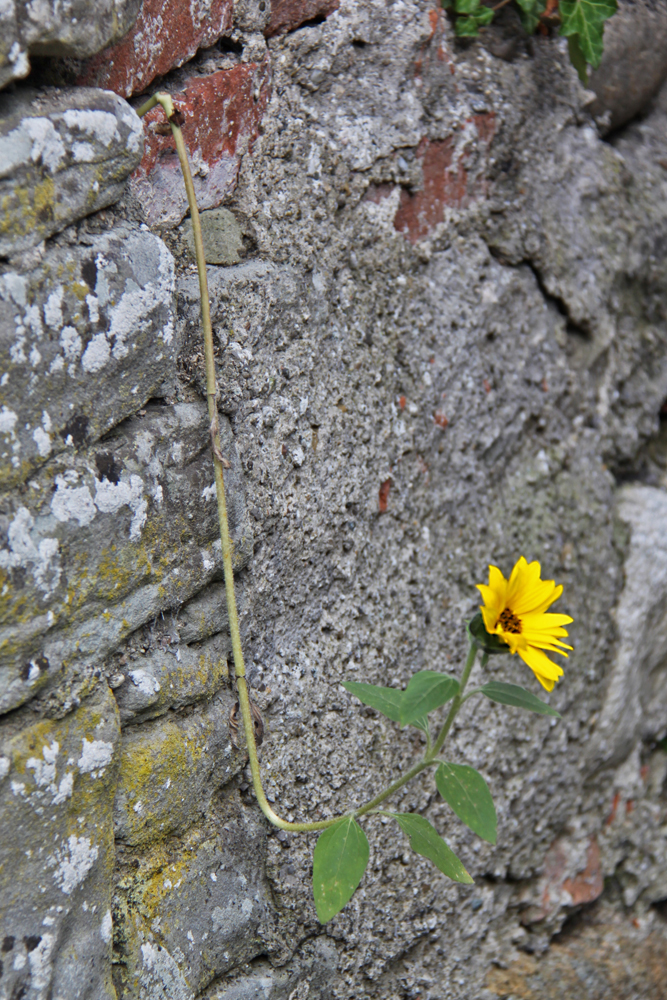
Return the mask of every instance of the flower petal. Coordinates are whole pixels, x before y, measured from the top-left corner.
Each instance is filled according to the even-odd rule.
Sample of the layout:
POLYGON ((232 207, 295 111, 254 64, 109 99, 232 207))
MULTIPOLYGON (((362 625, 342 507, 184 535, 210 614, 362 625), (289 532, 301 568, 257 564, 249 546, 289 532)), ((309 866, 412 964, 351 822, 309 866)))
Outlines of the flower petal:
POLYGON ((548 690, 552 690, 555 683, 563 674, 563 669, 548 658, 542 650, 528 645, 526 649, 519 650, 519 654, 526 664, 532 669, 540 683, 548 690))
POLYGON ((521 615, 523 630, 537 630, 541 631, 548 630, 572 623, 573 619, 569 616, 564 614, 546 613, 536 613, 533 612, 521 615))

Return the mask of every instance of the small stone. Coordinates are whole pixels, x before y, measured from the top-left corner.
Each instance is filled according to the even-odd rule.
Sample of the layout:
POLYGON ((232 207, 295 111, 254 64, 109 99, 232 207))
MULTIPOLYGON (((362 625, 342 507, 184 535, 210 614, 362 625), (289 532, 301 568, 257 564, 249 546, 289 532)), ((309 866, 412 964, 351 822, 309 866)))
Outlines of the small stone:
POLYGON ((604 118, 603 127, 605 132, 617 129, 628 122, 642 110, 656 93, 667 76, 667 6, 648 0, 619 0, 619 8, 616 14, 606 22, 603 36, 604 48, 601 64, 589 77, 589 87, 598 98, 587 106, 597 119, 604 118))
POLYGON ((142 158, 143 142, 141 122, 125 102, 112 93, 86 88, 76 90, 39 92, 31 88, 0 95, 0 203, 3 209, 0 224, 0 256, 10 256, 33 247, 86 216, 118 201, 124 190, 125 180, 142 158))
POLYGON ((0 89, 12 80, 26 77, 30 71, 29 54, 67 57, 81 59, 89 57, 123 37, 130 28, 141 6, 141 0, 95 0, 94 4, 87 0, 70 0, 66 5, 57 0, 47 0, 38 4, 22 2, 4 4, 0 16, 0 89))
MULTIPOLYGON (((202 212, 200 216, 205 259, 207 264, 218 265, 233 265, 240 261, 239 253, 243 248, 242 230, 234 215, 226 207, 202 212)), ((183 228, 185 241, 193 257, 195 256, 195 246, 191 218, 185 221, 183 228)))

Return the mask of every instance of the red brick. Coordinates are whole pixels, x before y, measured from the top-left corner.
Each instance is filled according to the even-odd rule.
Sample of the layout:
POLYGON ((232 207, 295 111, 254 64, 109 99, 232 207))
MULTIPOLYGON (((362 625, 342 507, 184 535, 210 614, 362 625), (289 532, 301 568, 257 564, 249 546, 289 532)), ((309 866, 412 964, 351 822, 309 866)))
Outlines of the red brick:
POLYGON ((482 176, 487 150, 493 136, 495 123, 493 114, 478 114, 469 119, 470 135, 463 149, 456 158, 457 145, 454 136, 441 140, 427 140, 421 142, 416 154, 422 163, 423 189, 412 194, 403 188, 399 207, 394 220, 394 226, 413 244, 426 237, 443 220, 446 207, 461 208, 485 191, 482 176))
POLYGON ((378 504, 379 513, 385 513, 388 508, 388 500, 390 491, 392 484, 392 479, 390 478, 382 483, 379 489, 378 504))
POLYGON ((339 8, 339 0, 272 0, 270 18, 265 33, 269 37, 293 30, 306 22, 316 18, 327 17, 339 8))
POLYGON ((587 862, 585 870, 568 879, 563 882, 563 888, 572 896, 572 905, 576 906, 592 902, 601 895, 604 885, 599 846, 594 836, 590 842, 587 857, 587 862))
MULTIPOLYGON (((266 59, 262 64, 240 64, 228 70, 222 70, 208 76, 190 78, 184 91, 173 95, 175 105, 185 116, 182 132, 190 158, 199 209, 215 208, 235 187, 242 156, 252 149, 270 93, 269 63, 266 59)), ((154 126, 165 124, 164 112, 158 106, 144 117, 145 147, 142 162, 131 176, 130 182, 132 190, 144 206, 149 224, 161 223, 177 223, 186 215, 187 205, 182 176, 172 136, 155 131, 154 126)))
POLYGON ((233 0, 144 0, 143 7, 133 27, 123 40, 90 59, 77 84, 111 89, 123 97, 142 92, 156 77, 161 76, 190 59, 199 48, 209 47, 232 27, 233 0))

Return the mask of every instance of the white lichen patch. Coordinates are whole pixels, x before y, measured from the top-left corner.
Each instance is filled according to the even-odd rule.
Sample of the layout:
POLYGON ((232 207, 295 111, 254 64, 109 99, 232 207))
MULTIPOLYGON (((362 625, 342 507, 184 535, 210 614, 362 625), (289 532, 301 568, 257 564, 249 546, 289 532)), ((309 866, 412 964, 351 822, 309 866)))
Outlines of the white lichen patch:
POLYGON ((111 483, 106 478, 101 481, 95 480, 96 486, 95 504, 100 512, 107 513, 116 513, 122 506, 127 506, 134 512, 130 528, 130 540, 137 540, 146 521, 148 504, 143 494, 144 483, 139 476, 132 474, 127 482, 122 480, 117 483, 111 483))
POLYGON ((100 931, 101 937, 105 944, 109 944, 112 938, 113 924, 111 911, 107 910, 102 920, 100 931))
POLYGON ((35 530, 35 521, 27 508, 20 507, 9 527, 8 534, 9 547, 0 551, 0 569, 29 568, 36 584, 46 597, 50 596, 58 586, 61 574, 58 539, 53 537, 39 538, 35 530))
POLYGON ((99 852, 98 848, 88 837, 78 837, 71 835, 66 843, 47 859, 47 866, 56 868, 52 878, 65 895, 70 895, 84 880, 97 859, 99 852))
POLYGON ((96 508, 89 489, 85 486, 74 488, 68 484, 65 477, 58 475, 55 480, 56 490, 50 503, 51 511, 59 522, 67 522, 75 519, 81 527, 88 524, 96 517, 96 508))
POLYGON ((114 748, 112 743, 98 740, 89 741, 83 737, 82 744, 82 752, 80 757, 76 763, 81 773, 90 773, 92 777, 97 778, 104 774, 106 767, 110 764, 113 757, 114 748))

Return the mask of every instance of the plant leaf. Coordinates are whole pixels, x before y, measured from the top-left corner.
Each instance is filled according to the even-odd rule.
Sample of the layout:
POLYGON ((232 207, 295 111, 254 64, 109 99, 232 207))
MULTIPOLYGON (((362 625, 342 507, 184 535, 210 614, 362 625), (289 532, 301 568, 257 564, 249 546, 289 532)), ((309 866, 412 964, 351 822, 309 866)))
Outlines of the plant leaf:
POLYGON ((364 704, 375 709, 393 721, 401 722, 401 708, 405 692, 397 689, 356 682, 344 682, 342 686, 350 693, 356 697, 364 704))
POLYGON ((413 727, 418 729, 428 734, 430 731, 429 724, 427 716, 421 716, 410 723, 413 727))
POLYGON ((393 814, 404 833, 410 837, 410 846, 417 853, 431 860, 441 872, 453 880, 465 884, 472 884, 473 880, 460 861, 447 845, 434 828, 424 817, 416 814, 393 814))
POLYGON ((478 648, 488 655, 508 654, 510 650, 509 646, 496 635, 487 632, 481 612, 478 612, 466 625, 467 631, 470 638, 478 648))
POLYGON ((604 22, 618 10, 616 0, 559 0, 559 11, 561 22, 560 35, 567 36, 577 35, 581 52, 587 63, 596 68, 600 65, 603 49, 604 22))
POLYGON ((546 3, 542 0, 516 0, 520 8, 520 17, 525 30, 529 34, 533 34, 539 23, 540 15, 546 10, 546 3))
POLYGON ((441 795, 461 820, 474 832, 483 839, 492 844, 496 844, 497 817, 492 797, 487 784, 482 775, 471 767, 443 762, 436 772, 436 785, 441 795))
POLYGON ((480 0, 456 0, 455 7, 456 12, 460 14, 476 14, 480 7, 480 0))
POLYGON ((560 718, 560 713, 527 690, 517 685, 502 682, 492 681, 478 689, 491 700, 498 703, 520 708, 540 714, 560 718))
POLYGON ((478 25, 487 25, 494 19, 495 13, 491 8, 481 7, 474 15, 478 25))
POLYGON ((464 17, 459 17, 455 22, 455 34, 459 37, 478 37, 479 31, 477 20, 472 16, 466 16, 464 17))
POLYGON ((449 701, 459 692, 459 682, 448 675, 432 671, 420 671, 412 677, 403 695, 400 720, 402 726, 412 723, 416 719, 425 715, 449 701))
POLYGON ((588 81, 587 64, 579 43, 579 36, 575 34, 567 37, 568 45, 568 49, 571 63, 577 71, 580 80, 584 86, 588 86, 588 81))
POLYGON ((360 883, 369 859, 369 846, 365 833, 353 817, 348 816, 325 830, 320 834, 315 847, 313 859, 313 890, 318 920, 324 925, 345 906, 360 883))

